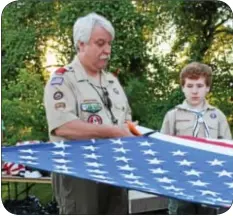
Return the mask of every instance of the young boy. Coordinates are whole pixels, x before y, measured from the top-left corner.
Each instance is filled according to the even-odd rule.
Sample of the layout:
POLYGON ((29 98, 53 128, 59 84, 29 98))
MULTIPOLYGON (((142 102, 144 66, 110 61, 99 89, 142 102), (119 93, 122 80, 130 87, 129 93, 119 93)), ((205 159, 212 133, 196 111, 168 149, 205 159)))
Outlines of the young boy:
MULTIPOLYGON (((210 67, 205 64, 194 62, 185 66, 180 73, 180 84, 185 97, 184 103, 178 105, 173 109, 166 113, 161 130, 161 133, 172 135, 184 135, 198 137, 204 137, 218 139, 232 139, 230 129, 225 116, 219 109, 208 104, 205 98, 209 91, 212 83, 212 71, 210 67)), ((190 214, 204 214, 202 215, 211 214, 216 214, 216 209, 196 204, 170 198, 168 208, 170 214, 183 214, 181 215, 190 214)))

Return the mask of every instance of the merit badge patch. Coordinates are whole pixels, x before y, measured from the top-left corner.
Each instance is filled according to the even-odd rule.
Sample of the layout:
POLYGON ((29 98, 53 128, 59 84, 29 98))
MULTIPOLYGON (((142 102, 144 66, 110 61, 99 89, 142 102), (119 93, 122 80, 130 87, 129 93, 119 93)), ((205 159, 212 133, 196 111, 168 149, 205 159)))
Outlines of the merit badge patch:
POLYGON ((98 115, 97 115, 93 114, 95 115, 90 115, 87 121, 89 122, 87 123, 97 124, 95 125, 99 124, 102 124, 102 118, 98 115))
POLYGON ((63 93, 60 91, 56 91, 58 92, 55 92, 53 96, 54 100, 59 100, 63 98, 63 93))
POLYGON ((67 105, 63 102, 60 102, 55 104, 55 109, 58 110, 64 110, 66 106, 67 105))
POLYGON ((67 69, 65 68, 60 68, 56 70, 55 73, 55 74, 59 75, 63 75, 66 71, 67 73, 67 69))
POLYGON ((86 103, 82 103, 81 106, 81 110, 85 112, 95 113, 100 111, 102 108, 101 104, 98 102, 90 102, 86 103))
POLYGON ((210 116, 213 120, 214 119, 217 117, 216 113, 211 113, 210 116))
POLYGON ((52 85, 62 85, 62 84, 64 80, 64 78, 62 77, 53 77, 50 83, 52 85))

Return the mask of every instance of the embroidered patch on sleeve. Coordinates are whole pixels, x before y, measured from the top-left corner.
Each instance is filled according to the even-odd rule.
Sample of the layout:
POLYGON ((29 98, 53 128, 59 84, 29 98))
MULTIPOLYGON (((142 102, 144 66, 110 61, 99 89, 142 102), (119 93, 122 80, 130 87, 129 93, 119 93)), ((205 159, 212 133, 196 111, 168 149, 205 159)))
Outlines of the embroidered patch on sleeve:
POLYGON ((50 83, 52 85, 62 85, 62 84, 64 80, 64 78, 62 77, 53 77, 50 83))

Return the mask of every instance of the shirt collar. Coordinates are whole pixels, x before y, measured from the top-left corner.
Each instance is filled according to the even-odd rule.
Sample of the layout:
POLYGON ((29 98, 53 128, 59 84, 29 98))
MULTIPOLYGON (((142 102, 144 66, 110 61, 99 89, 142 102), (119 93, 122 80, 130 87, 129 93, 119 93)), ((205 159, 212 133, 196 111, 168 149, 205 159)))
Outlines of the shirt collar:
MULTIPOLYGON (((190 107, 187 102, 188 101, 184 100, 183 103, 176 106, 177 108, 186 110, 190 109, 190 107)), ((205 99, 204 104, 203 111, 210 110, 212 110, 216 108, 212 106, 211 106, 205 99)))
MULTIPOLYGON (((75 56, 72 62, 67 66, 74 71, 77 82, 87 81, 92 82, 89 78, 86 71, 85 70, 83 66, 78 57, 79 56, 75 56)), ((102 86, 107 86, 111 83, 114 83, 114 79, 112 75, 109 73, 103 70, 101 72, 101 79, 102 86)), ((94 82, 93 84, 95 84, 94 82)))

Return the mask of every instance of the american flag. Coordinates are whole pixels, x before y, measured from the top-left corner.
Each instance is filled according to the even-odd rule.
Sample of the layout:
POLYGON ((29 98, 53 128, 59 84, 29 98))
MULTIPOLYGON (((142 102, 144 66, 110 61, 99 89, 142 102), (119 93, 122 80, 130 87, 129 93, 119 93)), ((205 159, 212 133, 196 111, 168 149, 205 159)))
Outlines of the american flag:
POLYGON ((69 141, 53 142, 21 146, 2 148, 2 160, 8 162, 13 162, 40 169, 69 175, 86 179, 150 193, 173 198, 220 207, 230 207, 233 200, 233 145, 232 141, 222 140, 198 139, 193 138, 175 137, 156 132, 148 137, 144 136, 108 139, 94 139, 79 141, 69 141))

